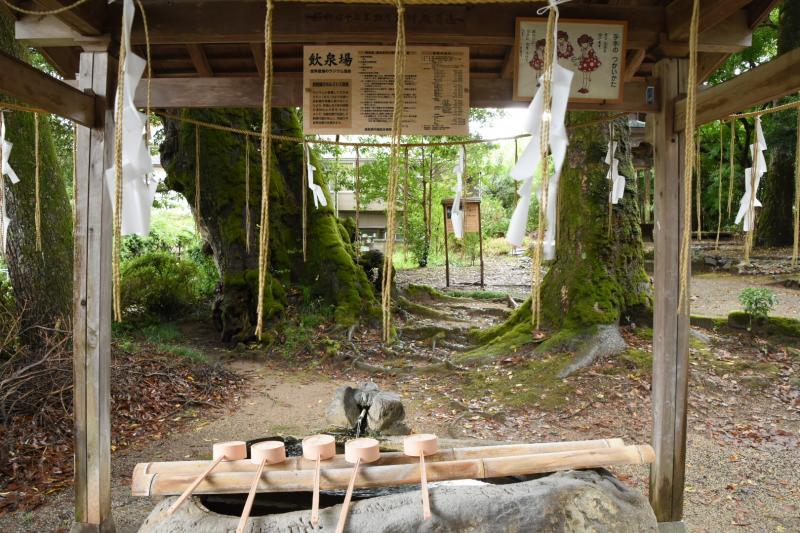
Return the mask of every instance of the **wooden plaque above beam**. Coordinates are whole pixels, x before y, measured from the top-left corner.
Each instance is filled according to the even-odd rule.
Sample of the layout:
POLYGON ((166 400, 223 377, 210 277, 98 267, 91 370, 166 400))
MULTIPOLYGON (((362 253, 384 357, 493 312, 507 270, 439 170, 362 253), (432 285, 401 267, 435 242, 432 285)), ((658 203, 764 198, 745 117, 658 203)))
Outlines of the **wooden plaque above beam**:
MULTIPOLYGON (((224 77, 196 78, 153 78, 151 85, 151 104, 153 108, 202 107, 262 107, 263 80, 256 78, 224 77)), ((470 80, 470 107, 527 107, 527 103, 513 100, 513 80, 496 78, 475 78, 470 80)), ((601 103, 580 103, 570 104, 570 109, 590 110, 616 112, 650 112, 657 108, 657 101, 647 101, 647 82, 634 81, 624 84, 624 98, 622 102, 613 104, 601 103)), ((301 76, 276 76, 273 83, 273 107, 285 106, 298 107, 302 105, 303 82, 301 76)), ((144 108, 146 101, 146 84, 144 80, 137 88, 136 105, 144 108)))

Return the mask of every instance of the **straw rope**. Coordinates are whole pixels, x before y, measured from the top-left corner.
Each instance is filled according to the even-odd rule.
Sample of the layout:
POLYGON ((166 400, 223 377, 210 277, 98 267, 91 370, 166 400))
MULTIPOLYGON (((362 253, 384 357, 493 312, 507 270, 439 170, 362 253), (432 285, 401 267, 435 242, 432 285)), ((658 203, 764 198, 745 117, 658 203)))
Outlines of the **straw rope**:
POLYGON ((792 266, 796 268, 798 260, 798 253, 800 246, 800 110, 798 110, 797 117, 797 124, 795 162, 795 201, 794 224, 794 234, 792 260, 792 266))
POLYGON ((715 244, 715 249, 718 251, 722 220, 722 183, 724 140, 724 134, 722 121, 719 121, 719 131, 720 135, 719 154, 718 181, 718 220, 715 244))
POLYGON ((409 194, 409 147, 404 147, 404 186, 403 190, 404 194, 403 207, 403 231, 404 257, 407 261, 408 253, 408 216, 409 194))
POLYGON ((200 217, 201 213, 200 209, 201 189, 200 150, 200 138, 199 127, 195 126, 195 189, 194 200, 195 214, 196 230, 199 237, 200 233, 200 217))
POLYGON ((40 179, 40 142, 39 113, 34 113, 34 150, 35 168, 34 175, 35 197, 35 211, 34 215, 35 225, 35 248, 37 252, 42 252, 41 219, 40 179))
POLYGON ((702 179, 701 144, 701 133, 699 127, 697 131, 696 150, 696 184, 695 188, 696 222, 697 222, 696 237, 698 242, 702 242, 702 179))
POLYGON ((359 197, 360 189, 360 147, 357 146, 355 152, 355 171, 354 182, 355 216, 355 221, 356 231, 355 238, 356 256, 358 260, 360 258, 361 238, 359 221, 360 215, 360 201, 359 197))
POLYGON ((689 315, 689 291, 691 252, 691 212, 692 172, 692 161, 695 156, 694 136, 696 116, 697 66, 698 27, 699 21, 699 0, 693 0, 692 14, 690 27, 689 46, 689 68, 687 86, 685 126, 684 174, 683 179, 684 209, 682 242, 680 256, 680 293, 678 311, 689 315))
POLYGON ((251 225, 252 227, 250 208, 250 140, 246 135, 245 140, 245 246, 247 254, 249 255, 251 247, 251 225))
POLYGON ((58 8, 49 10, 30 10, 14 5, 7 0, 3 0, 3 3, 12 10, 23 14, 39 16, 56 15, 73 9, 87 2, 89 0, 77 0, 72 4, 58 8))
POLYGON ((532 326, 535 332, 540 329, 541 301, 541 271, 544 237, 546 229, 546 217, 549 183, 548 175, 549 161, 548 157, 550 132, 551 108, 552 104, 551 95, 554 44, 553 35, 557 13, 556 9, 549 9, 546 30, 545 59, 542 84, 543 98, 542 119, 540 125, 540 159, 539 173, 541 184, 541 191, 538 216, 538 225, 537 238, 534 244, 532 267, 531 305, 532 326))
POLYGON ((146 12, 141 0, 135 0, 141 13, 145 39, 147 70, 146 97, 146 115, 147 119, 145 124, 146 126, 146 144, 149 154, 151 139, 151 128, 150 124, 151 106, 151 85, 152 75, 151 46, 149 32, 149 26, 146 12))
POLYGON ((402 123, 404 107, 406 48, 405 21, 405 6, 402 0, 397 0, 396 6, 397 12, 397 20, 394 71, 394 96, 389 167, 389 176, 387 206, 387 227, 382 284, 383 342, 389 342, 391 335, 391 300, 393 257, 395 232, 396 204, 396 198, 399 169, 399 151, 401 147, 402 123))
POLYGON ((120 42, 118 63, 116 105, 115 115, 116 121, 114 129, 114 149, 115 193, 113 240, 113 252, 112 269, 113 287, 112 294, 114 318, 117 322, 122 322, 121 297, 121 276, 120 272, 121 252, 121 219, 123 196, 122 176, 123 168, 122 160, 123 130, 122 124, 124 80, 124 67, 127 52, 125 48, 125 40, 121 38, 120 42))
MULTIPOLYGON (((610 241, 612 237, 612 227, 613 209, 612 198, 611 198, 613 190, 613 180, 610 181, 609 187, 610 189, 607 202, 608 203, 607 214, 607 237, 610 241)), ((610 123, 609 128, 609 137, 610 145, 613 147, 614 132, 613 123, 610 123)), ((611 164, 613 169, 613 160, 614 154, 612 154, 612 162, 611 164)))
POLYGON ((729 179, 728 188, 727 211, 728 218, 730 218, 732 213, 733 187, 735 176, 734 154, 736 130, 735 125, 735 120, 731 118, 730 123, 729 161, 729 179))
POLYGON ((265 0, 266 6, 264 29, 264 85, 262 107, 261 152, 262 167, 261 172, 262 189, 260 225, 258 291, 256 335, 260 340, 263 332, 265 286, 268 267, 269 253, 269 193, 272 159, 272 137, 271 133, 272 111, 271 107, 273 74, 272 53, 272 42, 273 0, 265 0))
POLYGON ((302 180, 301 184, 302 210, 301 222, 302 230, 302 251, 304 263, 307 259, 307 193, 306 191, 309 184, 308 181, 308 162, 307 145, 305 142, 302 146, 302 180))
POLYGON ((755 111, 729 115, 729 118, 733 119, 738 118, 752 118, 787 110, 800 108, 800 100, 794 101, 760 110, 755 111))
POLYGON ((749 266, 756 226, 756 219, 755 206, 756 192, 755 188, 757 171, 760 139, 758 133, 758 128, 754 126, 754 140, 752 154, 751 177, 750 176, 751 191, 748 208, 748 215, 750 218, 750 231, 746 232, 744 251, 744 264, 749 266))
POLYGON ((75 191, 77 176, 77 125, 73 123, 72 156, 72 179, 73 187, 72 202, 73 230, 75 229, 76 217, 76 203, 77 203, 75 191))

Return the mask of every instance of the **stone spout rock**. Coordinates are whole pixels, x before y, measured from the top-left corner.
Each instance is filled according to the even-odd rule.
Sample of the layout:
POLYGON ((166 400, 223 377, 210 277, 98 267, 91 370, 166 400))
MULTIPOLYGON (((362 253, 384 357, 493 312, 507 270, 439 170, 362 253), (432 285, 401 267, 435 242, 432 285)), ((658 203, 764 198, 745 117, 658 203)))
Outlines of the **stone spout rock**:
POLYGON ((410 428, 404 423, 405 413, 401 396, 397 393, 381 391, 373 396, 371 405, 367 413, 368 427, 372 430, 385 435, 406 435, 411 433, 410 428))
MULTIPOLYGON (((502 485, 483 484, 474 486, 459 484, 439 484, 430 489, 432 517, 428 522, 422 519, 419 490, 362 500, 352 504, 346 530, 352 533, 388 533, 412 531, 452 533, 468 531, 475 533, 522 532, 556 533, 567 532, 628 533, 658 532, 656 520, 647 500, 642 494, 627 487, 606 471, 573 471, 557 473, 536 480, 502 485)), ((162 532, 181 533, 214 533, 234 530, 239 517, 212 513, 195 498, 185 504, 172 516, 165 513, 176 497, 169 497, 159 503, 140 528, 140 533, 162 532)), ((247 530, 254 532, 287 532, 310 531, 308 510, 252 517, 247 530)), ((340 504, 320 511, 320 523, 314 531, 335 531, 340 504)))
POLYGON ((328 408, 326 414, 326 418, 329 424, 336 427, 349 428, 353 428, 361 410, 356 400, 356 395, 357 389, 349 386, 343 386, 336 390, 334 398, 328 408))

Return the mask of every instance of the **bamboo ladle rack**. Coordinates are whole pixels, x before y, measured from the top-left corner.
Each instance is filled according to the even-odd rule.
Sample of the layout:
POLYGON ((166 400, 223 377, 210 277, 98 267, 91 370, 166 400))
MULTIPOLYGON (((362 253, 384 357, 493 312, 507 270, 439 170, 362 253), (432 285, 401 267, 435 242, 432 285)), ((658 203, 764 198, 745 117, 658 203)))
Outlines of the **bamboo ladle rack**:
MULTIPOLYGON (((426 462, 428 482, 461 479, 480 479, 629 464, 650 464, 656 459, 653 449, 650 445, 626 446, 621 439, 606 439, 601 440, 441 449, 426 462)), ((131 493, 135 496, 168 496, 180 494, 208 465, 208 461, 141 463, 134 468, 131 493)), ((359 488, 420 484, 419 459, 400 452, 381 453, 380 459, 363 467, 354 485, 359 488)), ((307 491, 313 484, 315 462, 298 457, 290 457, 283 463, 269 466, 270 479, 268 484, 262 480, 258 482, 257 492, 284 492, 307 491)), ((225 494, 248 493, 257 466, 248 461, 223 462, 194 490, 194 494, 225 494)), ((328 460, 320 480, 320 488, 325 490, 346 488, 352 472, 352 465, 345 460, 342 454, 328 460)))

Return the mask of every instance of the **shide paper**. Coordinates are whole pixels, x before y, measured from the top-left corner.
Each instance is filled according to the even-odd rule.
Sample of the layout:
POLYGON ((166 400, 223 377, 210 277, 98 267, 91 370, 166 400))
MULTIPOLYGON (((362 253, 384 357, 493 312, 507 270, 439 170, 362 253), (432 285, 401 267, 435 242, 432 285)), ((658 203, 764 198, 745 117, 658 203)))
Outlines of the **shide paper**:
MULTIPOLYGON (((133 234, 145 236, 149 233, 150 221, 150 214, 157 184, 156 180, 147 178, 153 171, 152 161, 145 139, 146 114, 139 112, 134 103, 134 96, 147 62, 131 50, 130 35, 135 12, 133 0, 123 0, 123 12, 122 37, 125 41, 126 55, 124 69, 124 82, 122 98, 122 116, 115 116, 116 125, 122 127, 122 193, 123 197, 121 219, 122 235, 129 235, 133 234)), ((112 207, 116 198, 116 179, 115 170, 113 166, 104 172, 108 189, 111 193, 112 207)))
POLYGON ((307 169, 307 173, 308 187, 312 192, 315 208, 319 209, 319 205, 327 206, 327 201, 324 194, 323 188, 314 182, 314 175, 317 168, 311 163, 310 151, 307 143, 304 148, 305 152, 307 169))
POLYGON ((605 159, 605 163, 610 166, 606 177, 611 181, 611 190, 609 194, 609 201, 615 206, 624 194, 626 181, 624 176, 619 174, 619 162, 615 156, 618 143, 610 139, 608 152, 605 159))
POLYGON ((766 173, 767 167, 766 161, 764 153, 767 147, 762 129, 761 118, 757 116, 755 125, 758 142, 757 148, 753 143, 749 147, 751 154, 755 153, 755 171, 753 167, 745 169, 745 192, 740 202, 740 207, 735 220, 736 225, 743 222, 743 229, 746 233, 752 230, 755 207, 763 206, 756 196, 759 188, 761 177, 766 173), (751 198, 753 202, 753 210, 750 209, 751 198))
POLYGON ((462 205, 463 183, 463 177, 465 166, 465 161, 466 155, 465 148, 462 144, 461 149, 460 157, 455 167, 456 180, 455 195, 451 211, 451 218, 454 234, 457 239, 462 239, 464 235, 464 213, 462 205))

